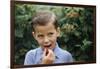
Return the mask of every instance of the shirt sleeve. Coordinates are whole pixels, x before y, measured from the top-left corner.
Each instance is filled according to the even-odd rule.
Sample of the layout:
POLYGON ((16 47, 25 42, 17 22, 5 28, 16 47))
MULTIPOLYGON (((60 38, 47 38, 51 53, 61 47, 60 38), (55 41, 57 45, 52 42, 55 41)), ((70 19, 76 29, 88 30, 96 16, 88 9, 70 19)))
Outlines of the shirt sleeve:
POLYGON ((67 62, 73 62, 73 59, 71 53, 67 52, 66 55, 67 59, 66 57, 67 62))
POLYGON ((27 52, 26 57, 25 55, 24 65, 30 65, 34 64, 34 59, 33 61, 34 57, 34 53, 32 49, 31 51, 27 52))

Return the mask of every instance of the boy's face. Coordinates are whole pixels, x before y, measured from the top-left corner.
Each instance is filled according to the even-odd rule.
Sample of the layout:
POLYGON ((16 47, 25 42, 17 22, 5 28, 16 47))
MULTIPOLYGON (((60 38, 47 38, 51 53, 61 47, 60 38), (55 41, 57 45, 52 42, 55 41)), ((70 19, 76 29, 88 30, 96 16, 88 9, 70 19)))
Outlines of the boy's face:
POLYGON ((56 43, 57 37, 58 37, 60 32, 58 31, 60 31, 59 28, 57 29, 56 30, 53 24, 54 23, 48 23, 47 25, 43 26, 38 25, 38 26, 35 27, 35 32, 33 32, 33 35, 38 42, 40 46, 44 49, 45 48, 53 49, 56 45, 56 43))

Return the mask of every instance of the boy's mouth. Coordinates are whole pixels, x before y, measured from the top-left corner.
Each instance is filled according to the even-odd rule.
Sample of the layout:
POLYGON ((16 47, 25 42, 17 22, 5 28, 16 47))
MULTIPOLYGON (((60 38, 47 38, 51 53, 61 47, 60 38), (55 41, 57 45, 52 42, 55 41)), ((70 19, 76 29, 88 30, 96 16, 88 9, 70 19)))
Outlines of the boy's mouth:
POLYGON ((53 45, 51 44, 47 45, 44 45, 44 48, 49 48, 53 45))

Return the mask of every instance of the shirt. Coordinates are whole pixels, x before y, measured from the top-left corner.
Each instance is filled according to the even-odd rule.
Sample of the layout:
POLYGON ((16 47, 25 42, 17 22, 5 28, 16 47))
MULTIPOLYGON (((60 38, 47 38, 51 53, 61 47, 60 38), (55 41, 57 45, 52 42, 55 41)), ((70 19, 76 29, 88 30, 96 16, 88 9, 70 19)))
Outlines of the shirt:
MULTIPOLYGON (((43 51, 41 47, 31 50, 28 52, 27 53, 25 57, 24 65, 30 65, 37 64, 41 64, 42 57, 43 53, 43 51)), ((63 63, 72 62, 73 60, 72 56, 68 51, 61 49, 58 45, 57 43, 56 46, 53 50, 53 51, 55 55, 55 59, 54 63, 63 63)))

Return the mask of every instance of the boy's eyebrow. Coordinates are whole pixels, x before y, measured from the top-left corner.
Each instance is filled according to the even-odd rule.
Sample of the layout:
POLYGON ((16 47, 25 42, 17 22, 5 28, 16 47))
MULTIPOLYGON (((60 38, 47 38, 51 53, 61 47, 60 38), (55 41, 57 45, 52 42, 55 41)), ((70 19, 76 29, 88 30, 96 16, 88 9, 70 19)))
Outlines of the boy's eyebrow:
POLYGON ((37 33, 37 35, 43 35, 43 33, 37 33))

